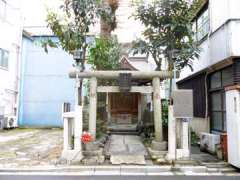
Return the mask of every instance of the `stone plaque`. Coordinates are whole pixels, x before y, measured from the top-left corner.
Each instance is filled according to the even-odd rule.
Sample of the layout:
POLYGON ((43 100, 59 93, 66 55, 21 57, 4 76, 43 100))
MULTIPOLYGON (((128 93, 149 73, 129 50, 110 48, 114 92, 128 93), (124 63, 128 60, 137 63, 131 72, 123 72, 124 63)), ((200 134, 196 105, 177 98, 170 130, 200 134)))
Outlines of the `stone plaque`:
POLYGON ((174 117, 179 118, 193 118, 193 91, 191 90, 184 90, 180 89, 182 90, 175 90, 172 92, 173 104, 173 111, 174 117))
POLYGON ((131 73, 120 73, 119 76, 119 86, 120 92, 129 92, 131 89, 131 77, 132 79, 131 73))

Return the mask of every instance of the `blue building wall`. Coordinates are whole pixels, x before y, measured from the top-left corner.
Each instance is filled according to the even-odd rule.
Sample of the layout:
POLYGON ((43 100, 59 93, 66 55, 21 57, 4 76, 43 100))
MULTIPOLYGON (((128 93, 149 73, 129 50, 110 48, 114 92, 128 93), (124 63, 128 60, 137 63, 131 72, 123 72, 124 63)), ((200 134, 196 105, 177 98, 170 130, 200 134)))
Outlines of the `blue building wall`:
POLYGON ((38 45, 36 45, 39 40, 39 36, 32 39, 26 38, 28 37, 23 37, 22 52, 21 80, 20 87, 20 100, 19 115, 18 120, 19 126, 38 127, 58 127, 62 126, 62 121, 61 116, 62 106, 63 102, 69 102, 74 105, 74 80, 68 78, 68 73, 72 66, 73 62, 72 57, 62 50, 60 49, 49 49, 48 53, 44 52, 43 48, 38 45))

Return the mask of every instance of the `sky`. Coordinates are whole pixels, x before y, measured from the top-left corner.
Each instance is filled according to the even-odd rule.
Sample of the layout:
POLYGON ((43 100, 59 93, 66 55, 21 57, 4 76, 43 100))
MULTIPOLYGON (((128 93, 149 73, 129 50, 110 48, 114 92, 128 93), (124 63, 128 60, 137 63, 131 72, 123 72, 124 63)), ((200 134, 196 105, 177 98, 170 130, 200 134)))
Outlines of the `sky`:
POLYGON ((22 8, 24 19, 24 26, 28 27, 31 26, 46 26, 46 22, 45 21, 47 13, 46 12, 47 7, 55 10, 59 7, 61 0, 21 0, 22 2, 22 8))
MULTIPOLYGON (((45 28, 47 24, 45 23, 47 13, 46 9, 49 8, 54 10, 55 11, 59 10, 59 4, 60 6, 62 0, 22 0, 22 8, 24 19, 24 23, 25 29, 33 34, 39 34, 37 35, 46 34, 50 34, 50 31, 45 28)), ((140 22, 135 21, 133 18, 128 18, 131 16, 134 11, 131 7, 130 4, 131 0, 120 0, 120 5, 116 13, 117 17, 118 27, 113 33, 113 34, 117 35, 120 42, 130 42, 140 36, 141 32, 143 29, 140 22)), ((98 33, 99 31, 99 24, 97 24, 92 30, 93 33, 98 33)))

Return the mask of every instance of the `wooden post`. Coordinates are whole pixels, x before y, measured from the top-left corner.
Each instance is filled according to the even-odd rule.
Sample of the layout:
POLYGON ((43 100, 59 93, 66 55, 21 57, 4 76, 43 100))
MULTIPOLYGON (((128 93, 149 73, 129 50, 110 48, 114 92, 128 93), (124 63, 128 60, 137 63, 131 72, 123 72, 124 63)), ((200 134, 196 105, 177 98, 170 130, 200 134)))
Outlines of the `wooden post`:
POLYGON ((138 94, 138 124, 141 122, 142 118, 142 94, 138 94))
POLYGON ((160 88, 160 81, 159 77, 154 77, 152 82, 153 86, 153 103, 154 109, 153 107, 154 113, 154 121, 155 135, 155 139, 157 142, 161 142, 163 141, 162 128, 162 118, 161 105, 160 88))
POLYGON ((107 117, 107 121, 109 125, 111 122, 111 111, 110 113, 111 109, 110 99, 110 95, 107 91, 106 100, 106 105, 107 117))
POLYGON ((96 125, 97 109, 97 81, 96 77, 92 77, 91 79, 90 77, 90 96, 89 113, 89 131, 93 138, 94 141, 96 138, 96 125))

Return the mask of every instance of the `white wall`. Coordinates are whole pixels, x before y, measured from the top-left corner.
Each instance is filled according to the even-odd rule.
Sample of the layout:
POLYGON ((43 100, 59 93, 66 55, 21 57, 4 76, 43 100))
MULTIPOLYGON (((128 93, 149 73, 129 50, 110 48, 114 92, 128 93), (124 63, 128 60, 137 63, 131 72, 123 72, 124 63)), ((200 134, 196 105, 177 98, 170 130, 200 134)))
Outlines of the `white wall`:
POLYGON ((239 46, 240 36, 239 34, 240 30, 240 18, 240 13, 239 9, 240 5, 240 0, 221 0, 221 4, 218 0, 210 0, 209 6, 210 20, 210 29, 209 36, 201 43, 200 47, 201 51, 199 59, 194 61, 193 66, 194 71, 192 73, 189 68, 185 68, 181 73, 180 79, 183 79, 188 76, 195 73, 200 71, 221 61, 227 59, 232 56, 240 56, 240 50, 239 46), (231 21, 230 21, 224 25, 224 23, 232 19, 236 19, 231 21))
POLYGON ((20 0, 7 0, 6 12, 6 16, 4 18, 0 18, 0 48, 9 51, 9 65, 8 69, 4 69, 0 67, 0 106, 4 107, 5 110, 4 115, 13 114, 17 101, 18 84, 19 76, 18 72, 19 68, 20 51, 22 32, 22 18, 20 8, 20 0))
MULTIPOLYGON (((240 33, 240 20, 238 21, 234 21, 229 24, 230 40, 230 55, 233 56, 239 56, 240 54, 240 47, 239 49, 240 36, 239 31, 240 33)), ((240 5, 239 6, 240 8, 240 5)))

